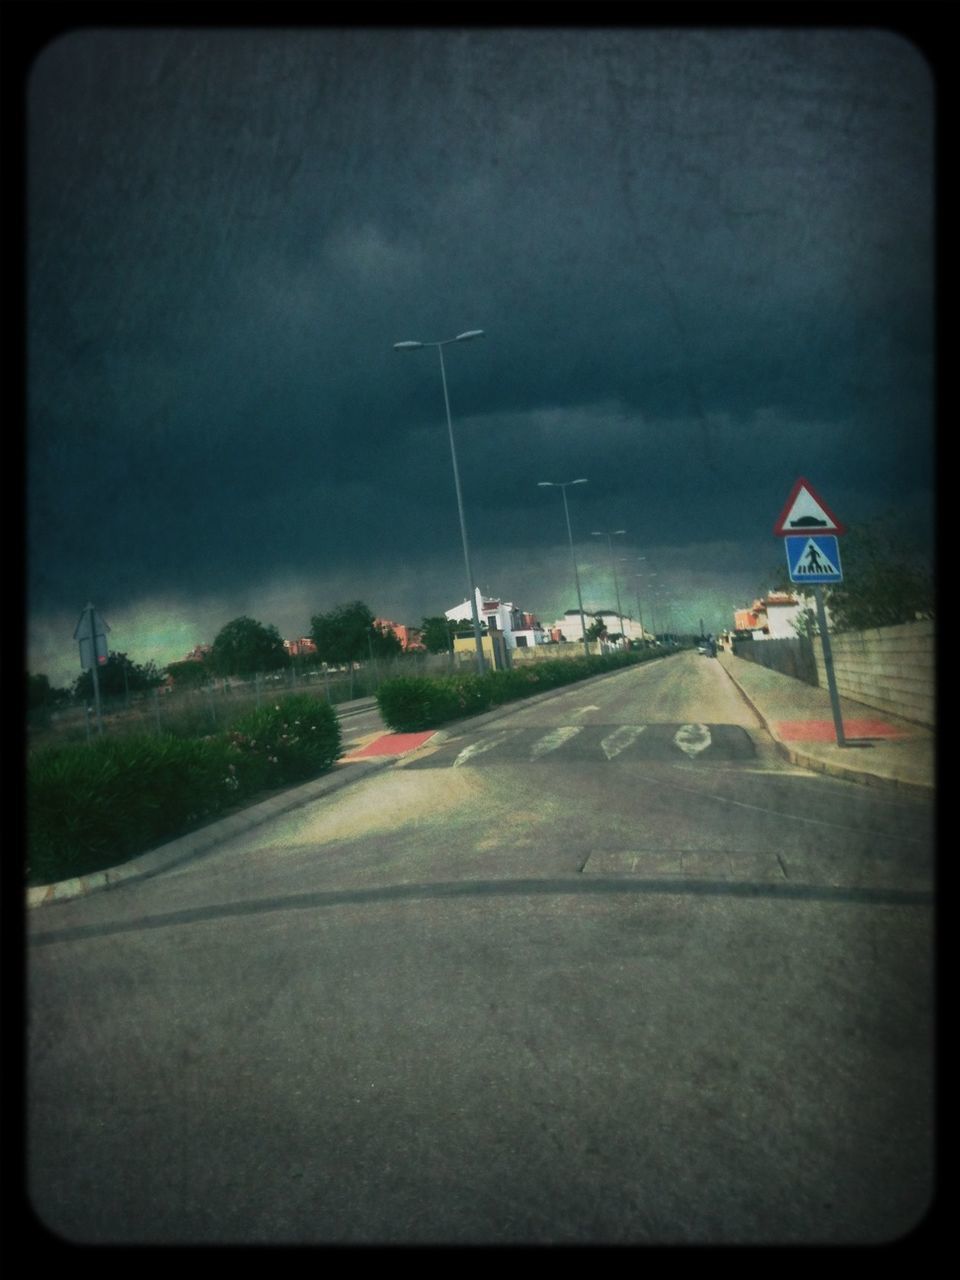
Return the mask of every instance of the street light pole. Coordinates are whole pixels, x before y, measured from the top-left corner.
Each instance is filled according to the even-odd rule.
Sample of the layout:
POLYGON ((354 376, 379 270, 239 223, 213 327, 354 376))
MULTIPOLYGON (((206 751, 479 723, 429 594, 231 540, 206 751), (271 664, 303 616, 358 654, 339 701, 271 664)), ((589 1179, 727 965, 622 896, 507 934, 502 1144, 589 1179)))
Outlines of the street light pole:
POLYGON ((641 574, 636 573, 636 588, 638 612, 641 634, 641 642, 645 639, 640 591, 640 586, 641 574))
POLYGON ((589 655, 589 642, 587 638, 585 620, 578 569, 574 548, 566 492, 566 488, 575 484, 588 483, 586 479, 582 478, 569 482, 538 482, 538 487, 557 487, 561 489, 572 564, 574 572, 579 611, 582 631, 582 640, 586 654, 589 655))
POLYGON ((482 675, 485 669, 480 622, 469 554, 467 534, 447 386, 442 348, 446 345, 483 336, 483 330, 471 330, 460 334, 452 339, 430 342, 407 341, 393 344, 395 350, 412 350, 424 347, 436 347, 439 356, 442 382, 461 532, 465 569, 475 637, 477 671, 482 675))
POLYGON ((614 582, 618 613, 620 624, 621 644, 625 642, 622 611, 619 592, 619 587, 612 547, 612 536, 624 535, 627 531, 622 529, 614 531, 593 531, 591 536, 607 537, 610 560, 614 582))

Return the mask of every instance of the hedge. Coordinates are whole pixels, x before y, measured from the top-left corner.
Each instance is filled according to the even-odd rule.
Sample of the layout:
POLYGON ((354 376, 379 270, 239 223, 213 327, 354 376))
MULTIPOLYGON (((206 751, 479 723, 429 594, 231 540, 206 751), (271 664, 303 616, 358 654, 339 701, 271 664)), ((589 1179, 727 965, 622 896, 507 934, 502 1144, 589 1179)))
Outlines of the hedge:
POLYGON ((641 662, 658 655, 641 652, 629 652, 622 654, 596 655, 560 659, 501 671, 488 671, 483 675, 468 673, 433 678, 419 677, 400 677, 383 682, 376 695, 380 713, 386 724, 396 732, 409 732, 436 727, 446 722, 479 713, 503 704, 641 662))
POLYGON ((27 762, 27 883, 48 883, 117 865, 169 839, 186 833, 226 810, 253 799, 264 790, 309 779, 329 768, 342 752, 340 726, 333 708, 309 695, 291 695, 240 718, 229 732, 189 740, 165 735, 138 734, 37 751, 27 762))

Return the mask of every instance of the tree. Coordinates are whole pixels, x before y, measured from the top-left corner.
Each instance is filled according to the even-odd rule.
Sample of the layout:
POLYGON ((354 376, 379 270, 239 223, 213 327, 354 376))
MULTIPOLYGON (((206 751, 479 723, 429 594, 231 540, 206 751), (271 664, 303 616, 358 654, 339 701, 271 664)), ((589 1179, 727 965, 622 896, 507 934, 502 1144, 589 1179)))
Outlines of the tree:
POLYGON ((453 638, 456 631, 456 624, 443 616, 429 616, 423 618, 421 622, 422 642, 429 653, 446 653, 452 651, 453 645, 453 638))
POLYGON ((597 640, 601 640, 607 637, 606 627, 601 616, 596 616, 593 622, 586 628, 586 638, 588 641, 597 640))
POLYGON ((935 594, 933 577, 918 552, 905 543, 890 517, 852 529, 841 543, 843 582, 829 588, 826 598, 836 631, 862 630, 895 625, 935 615, 935 594))
POLYGON ((28 711, 48 710, 53 707, 68 701, 70 697, 69 689, 51 687, 48 677, 44 674, 33 674, 27 673, 27 707, 28 711))
POLYGON ((171 677, 176 685, 182 688, 195 688, 205 683, 212 673, 207 662, 187 659, 168 664, 166 668, 167 675, 171 677))
POLYGON ((49 679, 45 674, 33 674, 27 673, 27 707, 29 711, 40 710, 50 705, 51 689, 49 679))
POLYGON ((392 628, 384 627, 380 624, 375 622, 372 627, 372 632, 369 645, 372 658, 387 658, 399 656, 403 651, 403 645, 392 628))
MULTIPOLYGON (((101 697, 109 698, 124 697, 130 693, 141 692, 163 683, 163 675, 152 661, 142 665, 133 662, 126 653, 110 652, 106 662, 97 665, 97 683, 101 697)), ((75 682, 73 688, 73 698, 89 702, 94 696, 92 671, 86 669, 75 682)))
POLYGON ((316 645, 318 662, 341 663, 367 660, 372 656, 375 630, 373 614, 363 602, 356 601, 336 607, 330 613, 314 615, 311 619, 311 637, 316 645))
MULTIPOLYGON (((456 637, 474 636, 474 626, 472 616, 470 618, 451 620, 451 624, 453 628, 453 635, 456 637)), ((486 621, 480 620, 480 630, 483 635, 488 634, 488 627, 486 621)))
MULTIPOLYGON (((902 538, 893 516, 885 516, 852 528, 839 542, 843 580, 840 584, 824 584, 822 597, 829 612, 832 632, 855 631, 895 625, 935 615, 935 591, 933 577, 919 552, 902 538)), ((773 571, 773 589, 791 592, 806 600, 810 590, 791 582, 785 566, 773 571)), ((805 615, 793 624, 798 634, 818 634, 815 617, 805 615)))
POLYGON ((244 616, 233 620, 224 626, 216 636, 209 657, 210 669, 216 674, 223 676, 239 676, 268 671, 274 671, 288 665, 290 659, 277 628, 264 624, 244 616))

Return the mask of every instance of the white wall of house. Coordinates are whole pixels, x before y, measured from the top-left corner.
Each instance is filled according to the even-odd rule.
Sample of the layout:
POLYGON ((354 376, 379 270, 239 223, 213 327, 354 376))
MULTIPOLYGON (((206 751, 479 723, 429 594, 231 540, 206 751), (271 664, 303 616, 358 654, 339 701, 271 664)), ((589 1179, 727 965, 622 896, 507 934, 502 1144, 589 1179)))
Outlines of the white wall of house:
POLYGON ((770 639, 793 639, 797 638, 797 632, 792 624, 801 617, 804 611, 804 606, 800 604, 789 605, 767 604, 766 615, 770 639))
POLYGON ((533 647, 546 643, 549 638, 544 630, 532 628, 525 628, 513 632, 514 647, 533 647))
MULTIPOLYGON (((624 615, 622 619, 622 633, 629 641, 641 641, 644 637, 644 631, 639 622, 635 621, 631 618, 624 615)), ((616 614, 604 614, 603 617, 608 633, 621 633, 621 617, 616 614)))
MULTIPOLYGON (((521 627, 521 611, 509 602, 498 601, 495 608, 485 608, 491 601, 485 599, 477 588, 476 597, 478 614, 482 623, 486 623, 489 628, 501 631, 509 648, 517 648, 516 635, 528 637, 527 644, 544 643, 547 638, 545 632, 521 627), (533 636, 539 637, 535 642, 533 636)), ((460 621, 472 620, 472 609, 469 599, 444 612, 447 620, 460 621)))
MULTIPOLYGON (((559 630, 565 641, 582 641, 583 635, 580 616, 578 612, 576 615, 564 615, 551 625, 550 630, 559 630)), ((586 624, 589 629, 593 618, 586 614, 586 624)))
MULTIPOLYGON (((583 631, 579 612, 572 614, 565 614, 553 624, 550 629, 558 629, 567 641, 582 641, 583 631)), ((623 633, 629 640, 640 641, 646 636, 650 638, 638 622, 624 615, 623 620, 623 633)), ((608 633, 621 633, 621 617, 614 613, 600 614, 608 633)), ((585 611, 586 627, 590 628, 596 615, 585 611)))

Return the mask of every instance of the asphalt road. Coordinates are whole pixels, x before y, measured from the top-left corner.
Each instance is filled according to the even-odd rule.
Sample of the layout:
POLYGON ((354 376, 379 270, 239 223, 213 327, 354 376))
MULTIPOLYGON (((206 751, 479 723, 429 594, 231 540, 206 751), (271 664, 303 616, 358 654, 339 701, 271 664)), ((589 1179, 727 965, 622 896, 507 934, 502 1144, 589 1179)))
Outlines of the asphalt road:
POLYGON ((921 1221, 933 1195, 932 817, 929 803, 786 766, 718 663, 687 654, 575 687, 554 698, 456 729, 422 752, 155 878, 30 913, 28 1115, 30 1197, 41 1222, 67 1240, 110 1243, 867 1244, 899 1239, 921 1221))

